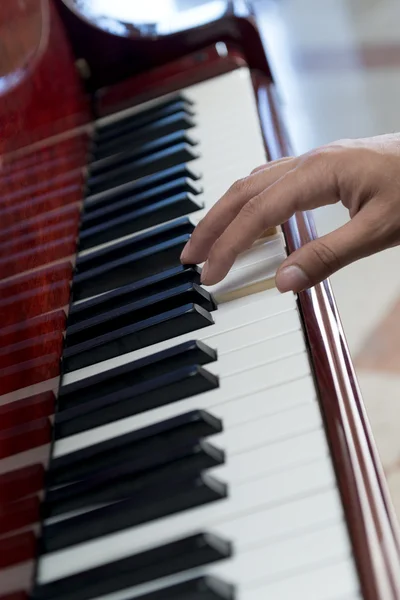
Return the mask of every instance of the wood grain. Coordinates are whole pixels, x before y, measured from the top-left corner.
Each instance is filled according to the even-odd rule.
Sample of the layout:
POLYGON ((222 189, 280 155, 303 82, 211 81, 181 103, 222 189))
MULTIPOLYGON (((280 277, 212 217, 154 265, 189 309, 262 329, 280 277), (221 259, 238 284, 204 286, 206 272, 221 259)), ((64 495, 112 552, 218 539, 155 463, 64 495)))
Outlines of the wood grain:
POLYGON ((14 470, 0 475, 0 504, 3 505, 7 503, 14 502, 26 496, 42 491, 44 487, 45 475, 45 470, 42 464, 33 464, 33 465, 14 470))
POLYGON ((0 407, 0 431, 7 429, 12 429, 30 421, 34 421, 52 415, 55 410, 55 397, 52 391, 47 392, 5 404, 0 407))
POLYGON ((34 339, 54 332, 58 332, 62 333, 65 329, 66 317, 64 310, 59 310, 50 313, 46 313, 37 317, 29 319, 11 326, 0 329, 0 349, 15 345, 25 341, 34 339))

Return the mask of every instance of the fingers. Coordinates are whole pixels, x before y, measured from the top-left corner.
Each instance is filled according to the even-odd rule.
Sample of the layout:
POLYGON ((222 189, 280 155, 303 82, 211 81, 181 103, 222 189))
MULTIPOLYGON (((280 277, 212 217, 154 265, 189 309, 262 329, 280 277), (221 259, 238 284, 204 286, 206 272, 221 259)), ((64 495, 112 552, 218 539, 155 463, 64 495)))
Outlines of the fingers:
POLYGON ((384 241, 374 240, 376 229, 374 225, 374 220, 367 217, 366 213, 360 212, 352 220, 333 232, 307 244, 293 253, 280 267, 276 276, 276 285, 281 292, 291 291, 298 292, 315 285, 343 267, 384 247, 384 241))
POLYGON ((278 159, 270 163, 266 163, 255 168, 251 171, 251 174, 254 174, 260 171, 262 171, 271 166, 275 166, 278 164, 292 160, 293 160, 293 157, 284 157, 280 159, 278 159))
MULTIPOLYGON (((246 249, 268 228, 279 225, 287 220, 296 212, 300 210, 308 210, 325 204, 334 203, 339 200, 333 174, 325 171, 323 162, 319 161, 319 165, 315 165, 314 161, 306 162, 290 170, 274 183, 246 203, 235 218, 212 246, 202 273, 202 282, 211 286, 224 278, 238 255, 246 249)), ((193 262, 197 262, 195 254, 193 262)))
POLYGON ((210 210, 197 226, 183 252, 181 257, 182 263, 201 263, 206 259, 214 243, 235 218, 248 200, 259 193, 278 179, 294 165, 297 159, 285 158, 260 167, 258 171, 235 183, 210 210))

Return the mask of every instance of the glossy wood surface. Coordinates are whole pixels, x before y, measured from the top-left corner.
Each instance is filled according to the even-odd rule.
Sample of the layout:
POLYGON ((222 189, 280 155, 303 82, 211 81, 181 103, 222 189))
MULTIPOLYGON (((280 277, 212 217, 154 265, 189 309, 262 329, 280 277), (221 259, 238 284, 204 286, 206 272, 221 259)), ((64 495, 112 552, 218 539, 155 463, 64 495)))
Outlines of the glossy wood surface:
POLYGON ((24 532, 24 533, 8 536, 0 539, 0 568, 4 569, 23 562, 34 559, 36 552, 36 548, 37 542, 36 537, 33 532, 24 532))
MULTIPOLYGON (((329 281, 299 294, 299 300, 310 349, 319 396, 350 535, 358 568, 364 600, 398 600, 400 596, 400 551, 398 525, 389 497, 387 486, 369 426, 329 281)), ((274 88, 267 77, 260 75, 253 77, 259 105, 259 111, 266 147, 271 160, 291 155, 290 147, 281 121, 274 88)), ((300 213, 283 226, 290 253, 313 239, 316 235, 310 214, 300 213)))
POLYGON ((14 429, 21 425, 30 421, 33 421, 47 417, 53 414, 55 405, 55 397, 52 391, 46 392, 25 398, 16 402, 10 402, 0 406, 0 431, 10 429, 14 429))
POLYGON ((24 498, 13 503, 12 504, 0 506, 0 536, 23 528, 39 521, 40 515, 40 497, 36 495, 24 498))
POLYGON ((46 313, 37 317, 17 323, 8 327, 4 327, 0 329, 0 349, 2 349, 33 339, 55 332, 61 332, 65 330, 66 314, 62 309, 48 313, 46 313))
POLYGON ((45 470, 42 464, 38 463, 11 471, 0 475, 0 502, 3 504, 14 502, 26 496, 39 492, 43 489, 45 477, 45 470))
MULTIPOLYGON (((44 489, 44 468, 34 451, 38 445, 45 449, 43 463, 48 455, 55 398, 51 391, 18 400, 13 395, 25 387, 59 378, 62 340, 73 269, 71 256, 77 236, 90 129, 90 104, 75 69, 74 58, 57 14, 50 0, 29 0, 26 5, 36 15, 33 23, 13 12, 13 32, 27 40, 19 57, 13 54, 8 66, 0 66, 6 76, 18 69, 19 86, 3 85, 0 92, 0 186, 0 247, 5 253, 0 261, 0 364, 4 360, 0 378, 0 414, 0 456, 8 460, 32 450, 29 466, 16 468, 0 475, 0 525, 8 536, 0 538, 0 567, 9 567, 36 558, 36 538, 32 532, 11 536, 15 526, 34 523, 37 517, 36 495, 44 489), (39 48, 37 44, 39 28, 41 33, 39 48), (62 258, 59 264, 48 264, 62 258)), ((323 412, 365 600, 395 600, 400 598, 400 568, 397 526, 367 421, 329 285, 325 284, 299 296, 323 412)), ((214 29, 209 29, 184 46, 179 43, 160 57, 161 46, 144 60, 139 60, 138 48, 132 46, 126 51, 115 38, 106 40, 98 30, 81 40, 94 56, 92 89, 137 71, 136 60, 140 62, 141 75, 97 92, 93 105, 97 114, 107 114, 128 104, 132 105, 154 96, 178 89, 248 63, 261 69, 254 79, 268 156, 273 159, 289 153, 289 148, 279 119, 269 69, 260 51, 261 43, 253 23, 235 17, 214 29), (158 64, 183 54, 182 47, 187 55, 169 65, 147 72, 148 64, 158 64), (226 42, 225 47, 214 43, 202 48, 205 39, 226 42), (119 60, 121 69, 113 72, 113 67, 119 60), (241 43, 239 48, 231 44, 232 38, 241 43)), ((308 241, 314 235, 309 217, 299 214, 283 227, 290 251, 308 241)), ((15 582, 0 587, 0 595, 13 591, 23 594, 32 581, 26 575, 15 582)), ((76 17, 67 16, 59 2, 58 7, 69 28, 76 17)), ((0 7, 0 32, 4 5, 9 10, 14 0, 5 0, 0 7)), ((76 40, 87 25, 76 24, 76 40)))
POLYGON ((44 487, 44 466, 48 461, 52 438, 51 416, 55 408, 55 391, 58 386, 67 310, 70 301, 71 283, 88 153, 89 137, 84 125, 91 122, 90 98, 85 94, 64 29, 52 2, 48 0, 3 0, 0 6, 0 37, 2 51, 0 61, 0 405, 0 595, 14 593, 22 597, 31 588, 36 554, 36 538, 32 531, 14 535, 17 531, 39 522, 40 496, 44 487), (32 394, 43 386, 50 391, 32 394))
MULTIPOLYGON (((262 69, 265 73, 269 69, 255 25, 254 20, 247 9, 243 0, 220 0, 217 5, 219 14, 225 18, 213 19, 206 23, 202 22, 200 16, 197 20, 193 18, 189 26, 167 37, 149 36, 136 30, 137 35, 124 36, 125 25, 119 35, 107 34, 96 26, 90 24, 66 6, 63 0, 56 0, 56 5, 65 24, 71 40, 76 58, 85 60, 89 68, 90 75, 86 82, 89 89, 93 91, 105 86, 112 85, 130 76, 145 72, 200 50, 219 41, 236 44, 241 48, 248 62, 252 67, 262 69)), ((177 16, 170 18, 178 22, 179 10, 173 6, 177 16)), ((153 19, 153 23, 158 23, 157 14, 153 19)), ((85 2, 81 3, 84 8, 85 2)))
POLYGON ((233 45, 215 44, 202 49, 183 58, 172 62, 167 65, 128 79, 113 86, 103 88, 96 93, 95 112, 100 117, 106 116, 111 113, 146 101, 154 97, 155 81, 158 81, 158 94, 160 95, 173 92, 182 88, 182 80, 186 81, 186 85, 191 85, 237 68, 247 64, 243 53, 233 45))
MULTIPOLYGON (((77 75, 73 57, 62 26, 52 3, 47 0, 31 0, 27 3, 19 3, 14 0, 2 0, 0 11, 0 22, 6 22, 8 13, 12 12, 15 18, 13 25, 13 35, 10 42, 17 46, 24 43, 28 39, 32 39, 31 45, 34 59, 24 63, 24 67, 18 77, 18 85, 10 89, 6 86, 0 87, 0 154, 3 154, 89 121, 88 99, 82 92, 81 83, 77 75), (26 17, 26 10, 16 11, 16 5, 34 11, 36 15, 35 22, 26 17), (31 32, 32 28, 41 29, 41 41, 38 49, 37 38, 31 32)), ((57 147, 53 151, 57 155, 57 147)))

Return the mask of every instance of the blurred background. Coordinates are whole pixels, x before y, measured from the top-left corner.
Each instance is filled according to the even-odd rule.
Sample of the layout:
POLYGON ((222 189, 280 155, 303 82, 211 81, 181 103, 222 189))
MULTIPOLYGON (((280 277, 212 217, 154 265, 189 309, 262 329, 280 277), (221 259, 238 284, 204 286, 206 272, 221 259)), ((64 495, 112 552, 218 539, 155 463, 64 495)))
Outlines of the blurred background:
MULTIPOLYGON (((395 0, 253 0, 258 20, 279 92, 281 107, 294 152, 298 154, 336 139, 362 137, 400 131, 400 2, 395 0)), ((361 261, 344 269, 332 277, 331 281, 376 441, 379 449, 398 516, 400 510, 400 246, 361 261)), ((318 233, 322 235, 346 222, 349 214, 341 205, 319 208, 314 214, 318 233)))

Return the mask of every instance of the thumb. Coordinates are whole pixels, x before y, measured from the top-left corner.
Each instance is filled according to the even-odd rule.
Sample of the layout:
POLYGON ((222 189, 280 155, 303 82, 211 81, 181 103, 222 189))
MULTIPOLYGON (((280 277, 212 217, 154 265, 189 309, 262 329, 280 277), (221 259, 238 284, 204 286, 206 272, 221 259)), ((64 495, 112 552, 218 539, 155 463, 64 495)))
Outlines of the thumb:
POLYGON ((278 269, 276 276, 276 285, 280 292, 285 292, 289 291, 298 292, 311 287, 322 281, 341 268, 357 260, 384 248, 384 243, 381 248, 378 240, 374 240, 373 221, 364 218, 360 212, 352 220, 333 232, 308 243, 291 254, 278 269))

